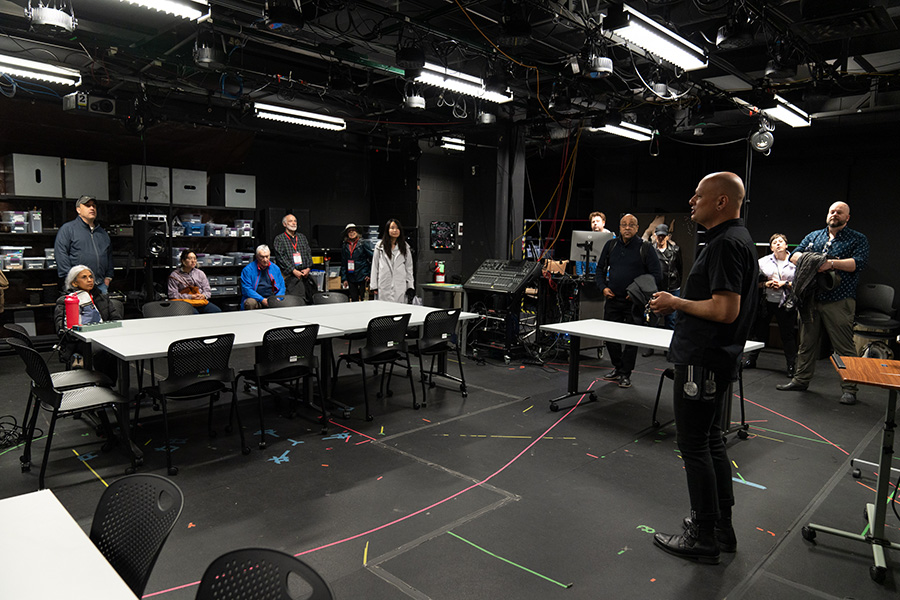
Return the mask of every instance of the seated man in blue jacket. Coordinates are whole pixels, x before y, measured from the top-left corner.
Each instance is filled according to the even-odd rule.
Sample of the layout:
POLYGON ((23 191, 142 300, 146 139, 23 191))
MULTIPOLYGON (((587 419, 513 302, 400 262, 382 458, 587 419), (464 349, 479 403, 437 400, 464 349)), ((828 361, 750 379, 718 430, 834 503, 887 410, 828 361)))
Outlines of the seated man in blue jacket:
POLYGON ((268 307, 267 299, 272 295, 285 295, 285 282, 278 266, 272 267, 270 259, 271 253, 268 245, 261 245, 256 248, 254 261, 245 266, 241 274, 241 287, 242 299, 241 308, 249 310, 268 307))

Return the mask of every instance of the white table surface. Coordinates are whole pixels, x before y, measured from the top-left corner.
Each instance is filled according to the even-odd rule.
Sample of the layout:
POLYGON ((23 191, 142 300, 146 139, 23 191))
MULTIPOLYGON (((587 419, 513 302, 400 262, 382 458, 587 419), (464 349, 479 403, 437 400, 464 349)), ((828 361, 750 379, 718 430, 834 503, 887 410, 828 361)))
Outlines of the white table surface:
MULTIPOLYGON (((585 338, 591 338, 668 351, 674 331, 667 329, 593 319, 588 319, 540 326, 542 330, 579 336, 585 338)), ((744 353, 764 348, 764 343, 757 341, 749 341, 745 342, 744 353)))
POLYGON ((137 600, 134 594, 50 490, 44 490, 0 500, 0 519, 3 542, 0 546, 0 596, 5 600, 43 600, 56 599, 77 600, 137 600))

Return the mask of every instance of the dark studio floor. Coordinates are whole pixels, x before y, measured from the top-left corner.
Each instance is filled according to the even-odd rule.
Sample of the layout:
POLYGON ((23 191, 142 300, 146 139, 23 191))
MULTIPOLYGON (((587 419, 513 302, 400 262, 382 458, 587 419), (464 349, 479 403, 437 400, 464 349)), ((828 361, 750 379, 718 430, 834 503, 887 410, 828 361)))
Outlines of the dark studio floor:
MULTIPOLYGON (((174 456, 182 471, 173 479, 185 493, 185 509, 159 558, 144 596, 168 600, 193 599, 203 569, 219 554, 241 547, 269 547, 300 555, 331 583, 339 599, 580 598, 772 598, 894 598, 898 590, 900 556, 888 552, 889 572, 884 586, 870 580, 871 551, 863 544, 820 534, 815 545, 801 539, 800 526, 812 521, 862 533, 864 504, 873 499, 875 480, 871 470, 858 481, 849 475, 852 455, 876 462, 886 393, 863 387, 856 406, 840 406, 838 377, 824 360, 808 393, 777 392, 774 385, 786 381, 781 354, 767 351, 744 377, 749 440, 728 436, 737 479, 735 521, 739 547, 718 566, 700 566, 665 554, 652 546, 652 531, 674 532, 688 511, 687 491, 671 423, 657 431, 647 427, 664 357, 639 358, 631 390, 594 380, 609 370, 608 361, 586 358, 581 383, 594 389, 601 400, 551 413, 547 400, 565 389, 567 365, 563 356, 542 368, 493 360, 481 366, 465 361, 470 396, 463 400, 455 385, 439 383, 423 409, 412 411, 408 381, 397 379, 386 410, 378 403, 373 423, 364 420, 358 370, 343 370, 336 398, 357 407, 348 421, 336 416, 325 438, 310 419, 280 417, 281 403, 266 401, 266 426, 276 434, 263 452, 250 437, 251 456, 241 456, 237 435, 222 432, 227 410, 221 409, 218 438, 207 438, 202 401, 173 419, 173 436, 182 440, 174 456)), ((117 447, 106 454, 89 423, 65 418, 57 428, 46 483, 86 531, 106 482, 122 476, 127 463, 117 447)), ((36 442, 33 471, 21 474, 18 449, 0 448, 0 498, 36 491, 42 442, 36 442)), ((0 357, 4 393, 0 397, 0 414, 21 418, 29 385, 17 356, 0 357)), ((166 474, 160 419, 149 409, 135 439, 147 454, 141 472, 166 474)), ((241 394, 246 434, 257 432, 254 399, 241 394)), ((660 419, 671 419, 671 381, 666 383, 660 419)), ((242 369, 252 363, 251 351, 236 351, 231 364, 242 369)), ((899 541, 898 519, 889 511, 888 526, 899 541)))

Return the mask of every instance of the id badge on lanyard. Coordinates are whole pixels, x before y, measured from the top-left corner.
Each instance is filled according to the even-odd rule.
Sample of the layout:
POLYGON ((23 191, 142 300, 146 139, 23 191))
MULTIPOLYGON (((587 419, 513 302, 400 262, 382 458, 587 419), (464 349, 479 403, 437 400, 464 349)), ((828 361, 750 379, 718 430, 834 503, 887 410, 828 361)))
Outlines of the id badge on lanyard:
POLYGON ((300 265, 303 263, 302 255, 298 252, 294 252, 293 255, 293 261, 295 266, 300 265))
POLYGON ((355 271, 355 264, 354 260, 348 260, 347 263, 347 271, 351 273, 355 271))

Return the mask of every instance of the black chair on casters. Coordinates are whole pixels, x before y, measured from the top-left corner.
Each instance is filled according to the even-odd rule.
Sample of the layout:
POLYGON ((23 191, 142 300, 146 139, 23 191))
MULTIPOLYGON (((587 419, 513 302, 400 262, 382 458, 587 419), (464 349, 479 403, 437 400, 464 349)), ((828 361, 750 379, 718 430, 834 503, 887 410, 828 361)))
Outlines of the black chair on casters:
MULTIPOLYGON (((354 354, 342 354, 337 361, 337 367, 343 361, 359 365, 361 369, 367 422, 373 419, 370 410, 366 382, 365 365, 382 365, 382 371, 380 387, 377 398, 385 398, 385 374, 388 378, 386 396, 391 396, 390 379, 394 365, 403 359, 410 382, 414 409, 420 408, 415 396, 415 389, 405 336, 410 319, 409 314, 376 317, 368 322, 366 337, 366 344, 354 354), (390 364, 390 370, 386 369, 390 364)), ((338 369, 334 370, 332 390, 336 387, 338 369)))
POLYGON ((267 302, 268 308, 294 307, 297 306, 306 306, 307 303, 303 297, 294 295, 284 295, 280 296, 274 295, 267 298, 267 302))
MULTIPOLYGON (((74 370, 68 370, 51 373, 51 378, 53 385, 57 390, 64 391, 82 387, 96 386, 112 388, 114 383, 104 374, 96 371, 85 369, 78 369, 74 370)), ((8 323, 3 326, 13 337, 22 341, 29 347, 34 349, 31 339, 24 327, 14 323, 8 323)), ((33 390, 29 395, 26 405, 26 409, 21 423, 24 432, 28 423, 34 396, 33 390)))
POLYGON ((88 410, 97 410, 107 436, 105 448, 113 441, 113 433, 104 408, 115 408, 121 435, 121 441, 131 461, 131 466, 126 472, 132 474, 138 465, 130 444, 127 408, 127 400, 106 387, 93 386, 62 390, 55 387, 48 367, 42 356, 24 342, 16 338, 8 338, 7 342, 13 347, 25 364, 27 373, 32 380, 32 393, 36 401, 26 431, 26 443, 24 453, 20 458, 22 472, 30 472, 31 462, 31 446, 40 407, 52 413, 47 435, 39 479, 39 489, 44 489, 45 474, 55 427, 58 419, 88 410))
MULTIPOLYGON (((142 316, 145 318, 156 318, 174 316, 185 316, 195 314, 193 308, 189 303, 181 301, 173 301, 165 300, 161 301, 148 302, 141 307, 142 316)), ((135 403, 135 410, 134 421, 136 427, 139 419, 141 400, 145 393, 143 385, 144 364, 144 360, 140 360, 135 364, 137 377, 138 396, 135 403)), ((150 358, 151 382, 151 386, 156 385, 156 380, 154 364, 154 360, 150 358)), ((159 410, 159 406, 154 403, 153 410, 159 410)))
POLYGON ((248 548, 229 552, 214 560, 205 571, 197 591, 196 600, 232 600, 236 598, 243 600, 291 600, 299 597, 311 600, 330 600, 334 598, 333 593, 329 585, 317 572, 304 562, 286 553, 268 549, 248 548), (297 590, 300 594, 293 594, 290 584, 293 574, 299 576, 310 590, 297 590))
MULTIPOLYGON (((222 392, 230 392, 232 396, 232 412, 236 412, 237 397, 234 370, 228 366, 235 334, 220 334, 208 336, 178 340, 169 345, 167 353, 168 376, 152 389, 151 393, 160 400, 163 416, 168 474, 173 476, 178 474, 178 468, 172 465, 168 417, 168 400, 187 400, 209 397, 208 430, 210 437, 215 437, 216 433, 212 427, 212 418, 213 406, 222 392)), ((250 449, 246 445, 239 412, 236 413, 242 453, 246 455, 250 453, 250 449)), ((228 425, 226 433, 232 428, 228 425)))
POLYGON ((139 599, 142 595, 154 565, 166 540, 182 512, 184 497, 179 487, 169 479, 153 474, 139 474, 124 477, 113 482, 104 492, 95 511, 89 538, 139 599))
POLYGON ((435 387, 434 379, 435 361, 439 356, 445 363, 447 355, 451 348, 455 349, 460 375, 459 379, 444 373, 437 373, 460 383, 460 389, 463 398, 467 397, 467 391, 463 371, 460 349, 458 343, 453 343, 453 339, 456 334, 461 309, 450 309, 431 312, 426 317, 423 327, 422 337, 409 345, 409 352, 419 357, 420 375, 422 384, 423 396, 422 406, 426 405, 427 396, 426 387, 426 378, 430 389, 435 387), (424 356, 431 356, 431 363, 427 378, 424 363, 424 356))
MULTIPOLYGON (((259 449, 266 449, 265 429, 263 415, 261 389, 265 388, 268 393, 273 394, 268 385, 273 383, 293 388, 292 405, 299 396, 300 380, 305 382, 310 375, 316 379, 320 397, 323 401, 320 419, 324 434, 327 428, 328 415, 325 409, 318 368, 318 362, 314 354, 319 327, 317 323, 309 325, 284 327, 266 331, 263 338, 262 346, 257 348, 254 369, 242 371, 237 375, 256 385, 260 427, 259 449)), ((312 405, 311 398, 307 398, 307 402, 312 405)))

